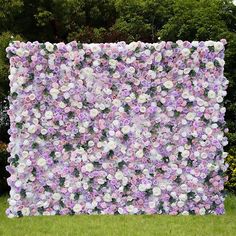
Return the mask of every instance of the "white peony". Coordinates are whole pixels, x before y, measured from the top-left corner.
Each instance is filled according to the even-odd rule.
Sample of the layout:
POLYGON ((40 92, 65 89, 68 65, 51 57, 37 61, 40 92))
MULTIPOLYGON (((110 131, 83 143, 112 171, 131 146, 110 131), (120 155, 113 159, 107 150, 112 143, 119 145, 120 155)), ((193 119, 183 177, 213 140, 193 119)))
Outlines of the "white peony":
POLYGON ((169 80, 167 81, 165 81, 163 85, 168 89, 174 88, 173 87, 173 82, 169 80))

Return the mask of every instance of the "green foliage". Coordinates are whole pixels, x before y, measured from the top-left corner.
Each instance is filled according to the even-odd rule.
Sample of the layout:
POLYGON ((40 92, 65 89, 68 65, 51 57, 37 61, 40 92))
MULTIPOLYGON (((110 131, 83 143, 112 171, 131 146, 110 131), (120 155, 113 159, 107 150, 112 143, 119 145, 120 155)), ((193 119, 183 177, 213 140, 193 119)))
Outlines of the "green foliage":
MULTIPOLYGON (((227 41, 225 56, 225 75, 229 80, 228 94, 224 102, 227 110, 225 118, 229 129, 228 137, 229 143, 225 150, 230 150, 230 154, 226 161, 229 163, 229 176, 233 176, 234 162, 236 154, 231 152, 236 148, 236 62, 236 7, 231 0, 115 0, 40 0, 36 1, 26 0, 0 0, 0 100, 2 101, 9 93, 9 86, 8 75, 9 65, 5 55, 5 49, 11 40, 49 41, 56 42, 62 41, 66 42, 74 40, 87 43, 92 42, 109 42, 124 41, 128 42, 141 40, 147 42, 157 42, 159 39, 175 41, 179 39, 191 41, 194 40, 218 40, 224 37, 227 41)), ((8 124, 5 127, 1 126, 0 137, 2 141, 7 142, 7 135, 8 124)), ((230 177, 226 187, 232 190, 235 186, 234 177, 230 177)), ((124 137, 124 141, 128 139, 128 137, 124 137)))
POLYGON ((9 154, 6 149, 6 144, 4 144, 0 142, 0 187, 1 185, 0 190, 0 195, 9 189, 8 185, 7 184, 6 180, 9 176, 9 174, 6 170, 5 168, 7 164, 7 159, 9 155, 9 154))
POLYGON ((14 36, 9 32, 2 32, 4 33, 0 34, 0 99, 3 100, 5 96, 7 96, 9 91, 9 87, 8 74, 9 66, 8 61, 6 57, 6 53, 5 50, 6 48, 12 40, 23 40, 21 39, 23 38, 18 35, 14 36))
POLYGON ((226 161, 229 165, 228 169, 227 170, 228 181, 225 184, 226 187, 233 192, 236 193, 236 147, 234 147, 229 150, 229 154, 226 159, 226 161))

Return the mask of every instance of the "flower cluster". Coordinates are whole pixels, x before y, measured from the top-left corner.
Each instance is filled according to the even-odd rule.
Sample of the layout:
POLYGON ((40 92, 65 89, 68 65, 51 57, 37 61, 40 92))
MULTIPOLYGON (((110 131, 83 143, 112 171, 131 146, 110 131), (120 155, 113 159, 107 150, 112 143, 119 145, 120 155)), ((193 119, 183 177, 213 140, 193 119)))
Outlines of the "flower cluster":
POLYGON ((124 43, 84 44, 74 41, 67 44, 62 43, 14 42, 9 45, 7 52, 10 63, 10 107, 8 111, 11 123, 9 132, 11 136, 8 150, 11 154, 7 169, 11 175, 7 180, 11 188, 7 216, 83 214, 184 214, 224 214, 224 200, 223 187, 226 180, 224 158, 228 154, 222 150, 227 143, 224 117, 225 111, 223 102, 228 82, 223 75, 224 61, 224 41, 189 42, 180 40, 176 42, 145 43, 141 42, 124 43))

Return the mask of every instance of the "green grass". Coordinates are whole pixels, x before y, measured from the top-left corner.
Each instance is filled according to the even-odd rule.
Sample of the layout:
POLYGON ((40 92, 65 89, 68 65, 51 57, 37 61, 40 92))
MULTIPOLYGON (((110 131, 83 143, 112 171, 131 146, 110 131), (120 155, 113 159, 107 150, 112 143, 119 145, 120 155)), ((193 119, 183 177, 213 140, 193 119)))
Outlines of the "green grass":
POLYGON ((216 236, 220 235, 231 236, 236 236, 236 196, 230 195, 226 199, 225 203, 226 209, 226 214, 219 216, 212 215, 202 216, 178 216, 156 215, 131 215, 127 216, 121 215, 110 216, 106 215, 99 215, 57 216, 48 216, 28 217, 8 219, 5 214, 5 210, 7 207, 7 197, 0 197, 0 236, 27 236, 50 235, 54 236, 61 235, 65 236, 90 235, 94 236, 99 235, 105 236, 120 235, 118 236, 127 235, 152 235, 195 236, 216 236))

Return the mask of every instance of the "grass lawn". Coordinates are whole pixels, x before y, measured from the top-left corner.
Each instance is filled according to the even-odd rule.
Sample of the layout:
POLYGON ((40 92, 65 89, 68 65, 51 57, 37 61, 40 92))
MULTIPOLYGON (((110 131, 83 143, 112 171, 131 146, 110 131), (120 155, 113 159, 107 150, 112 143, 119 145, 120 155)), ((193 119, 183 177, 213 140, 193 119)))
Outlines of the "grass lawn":
POLYGON ((5 214, 5 210, 7 207, 7 196, 0 197, 0 236, 24 236, 50 235, 54 236, 61 235, 65 236, 90 235, 94 236, 99 235, 105 236, 120 235, 118 236, 127 235, 159 235, 188 236, 206 236, 210 235, 215 236, 221 235, 230 236, 236 236, 236 196, 229 195, 225 201, 226 211, 226 215, 216 216, 212 215, 202 216, 178 216, 156 215, 131 215, 127 216, 121 215, 110 216, 106 215, 100 215, 56 216, 48 216, 28 217, 8 219, 5 214))

